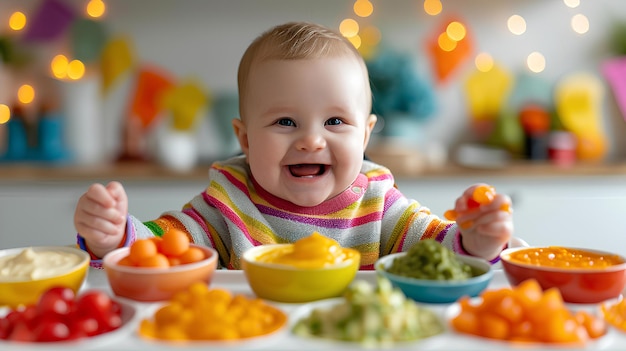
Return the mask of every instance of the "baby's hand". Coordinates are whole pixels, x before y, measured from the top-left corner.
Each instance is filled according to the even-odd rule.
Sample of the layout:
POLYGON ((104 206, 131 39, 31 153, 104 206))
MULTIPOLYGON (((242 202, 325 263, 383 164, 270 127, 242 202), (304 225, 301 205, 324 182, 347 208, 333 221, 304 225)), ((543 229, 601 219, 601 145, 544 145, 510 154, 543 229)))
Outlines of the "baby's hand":
POLYGON ((490 260, 496 257, 513 234, 511 200, 508 196, 496 193, 494 188, 486 184, 477 184, 468 188, 457 200, 454 209, 446 211, 444 215, 447 219, 456 221, 460 227, 464 249, 473 255, 490 260))
POLYGON ((104 186, 101 184, 93 184, 89 188, 79 199, 76 208, 74 218, 74 223, 77 231, 84 238, 89 249, 96 255, 100 257, 117 247, 122 239, 125 231, 128 202, 125 191, 121 184, 117 182, 112 182, 104 186))

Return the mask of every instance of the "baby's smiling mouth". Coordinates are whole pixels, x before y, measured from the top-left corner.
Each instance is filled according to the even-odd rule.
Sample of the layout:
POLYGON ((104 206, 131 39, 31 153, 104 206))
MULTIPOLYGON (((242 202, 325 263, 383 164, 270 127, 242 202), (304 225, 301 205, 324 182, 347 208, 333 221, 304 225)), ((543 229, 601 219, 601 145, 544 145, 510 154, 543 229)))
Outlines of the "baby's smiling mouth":
POLYGON ((291 174, 295 177, 313 177, 321 175, 325 173, 327 166, 323 164, 298 164, 294 165, 290 165, 289 168, 291 174))

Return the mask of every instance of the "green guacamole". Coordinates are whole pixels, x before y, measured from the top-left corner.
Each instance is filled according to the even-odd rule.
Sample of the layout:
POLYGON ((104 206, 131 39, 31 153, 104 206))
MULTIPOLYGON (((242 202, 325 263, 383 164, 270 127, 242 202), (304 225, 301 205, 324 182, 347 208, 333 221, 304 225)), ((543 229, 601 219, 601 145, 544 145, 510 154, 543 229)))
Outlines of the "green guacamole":
POLYGON ((440 243, 433 239, 426 239, 418 242, 411 247, 404 256, 395 259, 387 271, 396 275, 420 279, 439 280, 465 280, 481 272, 473 272, 472 267, 458 260, 454 252, 444 246, 440 243))

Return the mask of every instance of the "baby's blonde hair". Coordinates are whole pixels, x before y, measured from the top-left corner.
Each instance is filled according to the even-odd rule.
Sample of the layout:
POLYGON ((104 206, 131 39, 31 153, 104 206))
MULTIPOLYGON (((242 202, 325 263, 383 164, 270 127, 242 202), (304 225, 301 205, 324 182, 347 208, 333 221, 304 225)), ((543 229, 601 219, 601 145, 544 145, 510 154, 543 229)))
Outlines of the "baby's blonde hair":
POLYGON ((246 88, 251 69, 257 63, 269 60, 299 60, 341 56, 346 54, 354 56, 362 67, 367 85, 366 89, 369 96, 368 100, 371 108, 371 90, 369 86, 369 78, 366 65, 361 55, 352 44, 341 34, 326 27, 317 24, 305 22, 289 22, 272 28, 263 33, 252 42, 243 55, 239 65, 238 74, 238 86, 240 113, 243 114, 242 106, 246 98, 246 88))

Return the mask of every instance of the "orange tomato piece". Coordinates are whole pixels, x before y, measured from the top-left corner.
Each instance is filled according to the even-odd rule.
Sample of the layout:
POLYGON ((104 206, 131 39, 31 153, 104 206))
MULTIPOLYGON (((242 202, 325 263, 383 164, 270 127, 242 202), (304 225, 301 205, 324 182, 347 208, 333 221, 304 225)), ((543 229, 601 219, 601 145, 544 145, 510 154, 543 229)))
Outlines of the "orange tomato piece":
POLYGON ((460 313, 451 320, 451 326, 459 332, 474 335, 479 335, 479 320, 477 314, 473 311, 468 311, 461 309, 460 313))
POLYGON ((457 213, 455 210, 451 209, 444 212, 444 217, 449 220, 451 221, 455 221, 457 217, 457 213))
POLYGON ((492 202, 495 196, 495 188, 488 186, 484 185, 480 185, 474 189, 472 195, 472 199, 481 205, 488 204, 492 202))
POLYGON ((190 243, 189 237, 187 235, 184 231, 174 228, 172 228, 162 235, 161 253, 167 256, 179 256, 189 249, 190 243))
POLYGON ((129 257, 132 262, 136 265, 140 265, 142 261, 148 258, 157 254, 157 247, 155 243, 151 240, 147 239, 139 239, 133 243, 130 247, 129 252, 129 257))
POLYGON ((204 251, 201 249, 197 247, 189 247, 183 254, 179 256, 180 264, 186 264, 200 261, 204 259, 205 257, 204 251))
POLYGON ((161 252, 162 238, 158 236, 153 236, 155 237, 151 237, 148 239, 154 242, 157 248, 157 252, 161 252))
POLYGON ((140 267, 159 268, 166 268, 170 267, 169 262, 166 256, 162 254, 158 253, 156 254, 143 259, 139 264, 140 267))
POLYGON ((479 321, 479 334, 482 336, 494 339, 505 340, 509 338, 511 327, 507 320, 493 313, 487 312, 486 311, 480 314, 479 321))
POLYGON ((607 330, 607 326, 605 320, 594 316, 590 313, 586 311, 578 311, 575 315, 576 319, 580 325, 584 326, 585 329, 589 337, 593 339, 598 338, 606 334, 607 330))
POLYGON ((126 256, 119 260, 117 264, 123 266, 135 266, 135 265, 132 260, 131 260, 129 255, 126 256))

